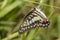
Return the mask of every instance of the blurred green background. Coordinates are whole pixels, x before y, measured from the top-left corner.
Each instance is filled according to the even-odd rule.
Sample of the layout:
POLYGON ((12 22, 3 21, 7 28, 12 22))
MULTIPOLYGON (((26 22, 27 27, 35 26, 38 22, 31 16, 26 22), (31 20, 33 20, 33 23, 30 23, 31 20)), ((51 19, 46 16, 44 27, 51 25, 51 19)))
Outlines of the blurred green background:
POLYGON ((0 0, 0 40, 60 40, 60 0, 0 0), (29 31, 24 33, 25 34, 18 34, 18 31, 20 26, 23 21, 24 17, 29 13, 29 11, 33 8, 37 6, 39 6, 41 10, 45 13, 47 17, 50 22, 50 24, 48 28, 38 28, 30 30, 29 31))

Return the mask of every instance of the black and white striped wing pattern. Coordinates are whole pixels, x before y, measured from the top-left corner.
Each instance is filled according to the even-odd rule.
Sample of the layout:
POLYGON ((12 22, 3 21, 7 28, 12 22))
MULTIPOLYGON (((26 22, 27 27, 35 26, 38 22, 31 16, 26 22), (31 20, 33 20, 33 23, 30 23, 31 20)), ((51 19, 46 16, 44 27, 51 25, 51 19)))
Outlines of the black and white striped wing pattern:
POLYGON ((19 30, 19 32, 20 34, 25 32, 26 31, 33 28, 40 27, 48 27, 49 23, 49 22, 46 17, 44 13, 42 11, 41 12, 39 8, 36 7, 30 12, 29 13, 25 18, 19 30))

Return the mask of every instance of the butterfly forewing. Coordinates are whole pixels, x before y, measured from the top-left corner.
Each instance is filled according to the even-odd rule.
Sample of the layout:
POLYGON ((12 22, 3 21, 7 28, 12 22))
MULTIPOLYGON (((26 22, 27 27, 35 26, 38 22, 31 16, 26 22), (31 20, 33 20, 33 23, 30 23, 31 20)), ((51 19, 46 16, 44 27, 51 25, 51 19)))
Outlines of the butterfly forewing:
POLYGON ((25 17, 23 22, 19 30, 19 33, 22 33, 30 29, 38 27, 48 27, 49 23, 49 22, 46 17, 44 13, 43 15, 43 11, 42 13, 36 6, 30 13, 29 11, 29 14, 25 17))

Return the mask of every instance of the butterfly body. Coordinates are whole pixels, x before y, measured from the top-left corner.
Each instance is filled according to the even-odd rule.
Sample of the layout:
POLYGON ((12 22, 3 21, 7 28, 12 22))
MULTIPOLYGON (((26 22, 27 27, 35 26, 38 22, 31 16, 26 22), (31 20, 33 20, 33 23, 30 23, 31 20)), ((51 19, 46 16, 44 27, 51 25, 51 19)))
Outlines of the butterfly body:
POLYGON ((49 22, 46 17, 44 13, 43 12, 39 10, 40 9, 35 7, 24 19, 24 20, 19 30, 20 35, 21 34, 30 29, 38 27, 48 27, 49 23, 49 22))

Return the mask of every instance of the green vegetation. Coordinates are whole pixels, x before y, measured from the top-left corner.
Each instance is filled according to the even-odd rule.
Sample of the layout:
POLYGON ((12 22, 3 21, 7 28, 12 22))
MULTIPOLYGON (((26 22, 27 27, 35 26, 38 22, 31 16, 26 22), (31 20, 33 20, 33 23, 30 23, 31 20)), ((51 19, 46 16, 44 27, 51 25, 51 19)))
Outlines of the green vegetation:
POLYGON ((60 40, 60 0, 0 0, 0 40, 60 40), (50 24, 48 28, 38 28, 27 31, 30 33, 25 32, 24 34, 18 34, 18 31, 20 26, 23 21, 24 17, 29 13, 29 11, 33 8, 37 6, 39 6, 41 10, 45 13, 47 17, 50 22, 50 24))

